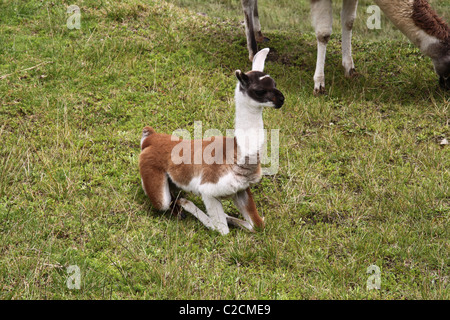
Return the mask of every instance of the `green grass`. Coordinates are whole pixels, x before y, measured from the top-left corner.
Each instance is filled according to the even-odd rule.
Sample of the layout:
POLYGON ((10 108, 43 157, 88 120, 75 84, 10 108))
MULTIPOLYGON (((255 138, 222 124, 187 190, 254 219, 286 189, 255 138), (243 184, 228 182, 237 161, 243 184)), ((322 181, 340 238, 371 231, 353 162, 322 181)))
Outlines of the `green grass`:
MULTIPOLYGON (((261 0, 261 20, 272 51, 265 66, 287 99, 282 110, 265 110, 264 118, 267 129, 280 129, 280 166, 277 175, 264 177, 260 183, 252 188, 260 214, 264 216, 268 228, 254 235, 235 228, 225 238, 207 229, 191 216, 181 222, 167 213, 155 212, 141 188, 138 167, 139 143, 142 126, 149 125, 166 134, 183 127, 192 132, 194 121, 202 121, 204 130, 216 128, 223 132, 233 126, 234 69, 249 70, 239 1, 151 1, 130 0, 126 1, 81 1, 81 30, 66 28, 67 8, 73 2, 27 1, 7 1, 0 4, 0 115, 0 299, 449 299, 450 148, 438 144, 444 138, 450 139, 449 94, 439 90, 431 62, 390 25, 374 34, 364 28, 364 8, 368 1, 361 1, 358 24, 354 34, 354 60, 361 77, 346 80, 341 66, 339 21, 329 44, 326 69, 328 95, 317 98, 312 95, 316 47, 306 1, 281 1, 279 6, 261 0), (367 268, 374 264, 381 268, 381 290, 366 290, 367 268), (81 271, 81 290, 71 290, 66 286, 68 265, 78 265, 81 271), (299 20, 292 12, 303 10, 299 20)), ((431 3, 449 21, 449 9, 444 0, 431 3)), ((235 209, 228 200, 225 211, 235 213, 235 209)), ((191 197, 200 206, 199 198, 191 197)))

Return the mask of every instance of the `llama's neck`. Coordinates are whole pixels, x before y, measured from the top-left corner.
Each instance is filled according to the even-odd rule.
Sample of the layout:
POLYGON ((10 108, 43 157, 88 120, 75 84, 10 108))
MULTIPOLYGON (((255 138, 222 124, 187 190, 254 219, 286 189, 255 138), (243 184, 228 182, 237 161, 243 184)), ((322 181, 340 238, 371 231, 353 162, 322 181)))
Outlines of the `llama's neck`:
POLYGON ((256 102, 240 91, 238 83, 235 93, 235 106, 236 110, 235 119, 235 136, 239 152, 240 152, 239 156, 242 160, 243 157, 256 157, 260 152, 264 144, 264 131, 262 111, 263 107, 256 104, 256 102))
POLYGON ((400 31, 404 34, 425 54, 432 57, 434 54, 433 49, 436 45, 445 40, 449 35, 449 31, 448 27, 436 14, 424 0, 375 0, 375 2, 400 31))

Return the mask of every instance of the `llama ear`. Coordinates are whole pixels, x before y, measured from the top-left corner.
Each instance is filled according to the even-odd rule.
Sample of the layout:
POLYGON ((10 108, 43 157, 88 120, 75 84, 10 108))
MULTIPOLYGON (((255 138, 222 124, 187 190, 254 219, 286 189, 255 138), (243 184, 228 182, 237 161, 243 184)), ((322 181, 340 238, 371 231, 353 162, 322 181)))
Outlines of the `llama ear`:
POLYGON ((249 83, 249 77, 244 73, 240 70, 236 70, 235 73, 235 74, 241 85, 245 88, 247 88, 249 83))
POLYGON ((258 71, 263 72, 264 68, 265 60, 268 54, 270 49, 269 48, 265 48, 256 53, 256 54, 253 59, 252 67, 252 71, 258 71))

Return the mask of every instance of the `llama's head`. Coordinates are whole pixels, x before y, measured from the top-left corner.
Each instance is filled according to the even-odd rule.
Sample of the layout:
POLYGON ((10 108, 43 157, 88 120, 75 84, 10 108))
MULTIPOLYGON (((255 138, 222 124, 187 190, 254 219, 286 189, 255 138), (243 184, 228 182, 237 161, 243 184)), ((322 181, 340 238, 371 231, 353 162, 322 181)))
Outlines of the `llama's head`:
POLYGON ((268 107, 281 108, 284 102, 284 96, 276 87, 275 81, 267 74, 263 72, 265 59, 270 49, 266 48, 258 52, 254 57, 251 71, 244 73, 240 70, 236 70, 235 75, 239 81, 236 89, 236 93, 242 96, 241 98, 246 100, 246 105, 257 107, 268 107))
POLYGON ((441 41, 435 44, 429 46, 430 56, 433 62, 434 68, 436 73, 439 77, 439 83, 441 87, 445 89, 450 90, 450 35, 448 41, 441 41))
POLYGON ((439 83, 441 87, 445 89, 450 90, 450 47, 446 55, 443 55, 437 59, 433 59, 434 68, 436 72, 439 77, 439 83))

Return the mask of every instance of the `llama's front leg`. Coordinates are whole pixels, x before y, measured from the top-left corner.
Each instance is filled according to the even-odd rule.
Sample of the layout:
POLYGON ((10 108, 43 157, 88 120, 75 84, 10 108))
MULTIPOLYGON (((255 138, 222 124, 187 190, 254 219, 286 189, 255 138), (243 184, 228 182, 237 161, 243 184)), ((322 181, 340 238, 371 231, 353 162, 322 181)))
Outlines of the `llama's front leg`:
POLYGON ((250 188, 248 188, 239 192, 232 198, 236 206, 246 221, 250 224, 252 228, 256 227, 260 228, 264 228, 264 219, 260 217, 258 213, 251 193, 250 188))
POLYGON ((315 30, 317 41, 317 55, 316 68, 314 76, 314 95, 317 95, 325 93, 325 77, 324 70, 326 54, 326 48, 332 32, 332 7, 331 0, 311 0, 311 9, 312 23, 315 30))
POLYGON ((252 61, 254 56, 257 52, 257 45, 255 36, 254 23, 254 15, 256 0, 241 0, 242 7, 244 12, 245 30, 249 55, 249 60, 252 61))
POLYGON ((255 37, 257 42, 261 43, 269 41, 269 39, 262 34, 261 27, 259 19, 258 7, 258 3, 257 0, 255 0, 254 9, 253 20, 254 18, 254 29, 255 37))
POLYGON ((354 21, 356 17, 357 8, 358 0, 343 0, 343 4, 341 14, 342 36, 342 64, 344 68, 345 76, 350 77, 356 75, 356 73, 352 57, 352 46, 351 42, 352 38, 352 30, 354 21))
POLYGON ((185 210, 190 213, 194 216, 208 228, 214 230, 215 230, 215 227, 213 223, 209 217, 193 203, 192 202, 188 200, 183 198, 180 198, 175 202, 185 210))
POLYGON ((229 234, 229 229, 227 221, 227 215, 225 214, 220 200, 210 196, 202 195, 202 198, 206 208, 207 213, 210 218, 214 228, 218 231, 223 235, 229 234))

